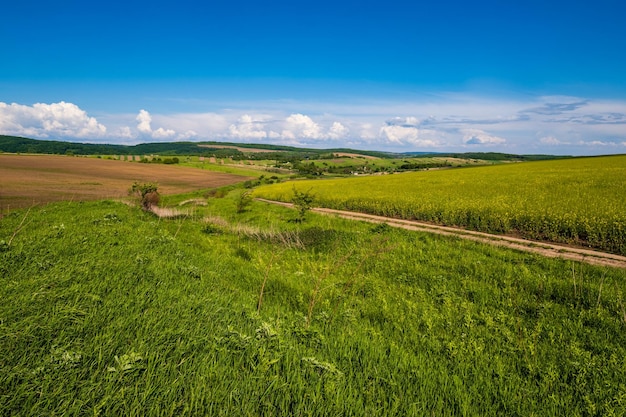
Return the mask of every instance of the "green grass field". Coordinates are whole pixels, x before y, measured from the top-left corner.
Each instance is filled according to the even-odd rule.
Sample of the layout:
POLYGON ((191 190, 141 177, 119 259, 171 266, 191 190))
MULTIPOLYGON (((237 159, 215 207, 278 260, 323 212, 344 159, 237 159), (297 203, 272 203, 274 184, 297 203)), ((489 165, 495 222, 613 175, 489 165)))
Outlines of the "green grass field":
POLYGON ((313 163, 320 168, 338 172, 342 168, 351 168, 355 171, 364 172, 378 172, 408 170, 416 170, 443 167, 453 167, 483 165, 490 165, 501 161, 492 161, 468 159, 461 159, 449 157, 427 157, 381 158, 377 159, 353 157, 351 158, 322 159, 307 161, 313 163))
MULTIPOLYGON (((413 219, 495 233, 516 233, 528 238, 566 243, 573 243, 626 255, 626 156, 601 157, 532 162, 460 169, 316 181, 303 181, 294 184, 299 191, 309 191, 315 196, 317 205, 327 207, 409 219, 413 219)), ((293 194, 294 182, 258 188, 254 195, 264 198, 289 201, 293 194)))
MULTIPOLYGON (((239 189, 222 198, 210 198, 207 206, 192 207, 186 217, 168 221, 124 204, 110 201, 60 203, 10 213, 0 220, 0 415, 277 416, 566 415, 570 416, 619 415, 626 413, 626 272, 524 254, 467 241, 308 214, 305 223, 293 223, 294 211, 254 201, 241 215, 236 213, 239 189)), ((171 205, 190 196, 166 198, 171 205)))

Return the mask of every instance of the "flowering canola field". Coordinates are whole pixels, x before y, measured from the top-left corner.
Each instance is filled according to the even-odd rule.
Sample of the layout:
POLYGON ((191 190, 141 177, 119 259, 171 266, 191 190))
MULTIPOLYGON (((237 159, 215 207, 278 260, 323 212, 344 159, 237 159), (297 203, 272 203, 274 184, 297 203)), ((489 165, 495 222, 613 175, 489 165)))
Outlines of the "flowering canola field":
POLYGON ((294 183, 284 183, 261 187, 255 191, 255 196, 289 202, 294 194, 294 187, 299 191, 310 191, 315 197, 315 205, 406 219, 418 220, 492 233, 516 233, 526 238, 565 243, 574 243, 626 255, 626 155, 620 155, 520 163, 481 167, 340 179, 301 181, 294 183))

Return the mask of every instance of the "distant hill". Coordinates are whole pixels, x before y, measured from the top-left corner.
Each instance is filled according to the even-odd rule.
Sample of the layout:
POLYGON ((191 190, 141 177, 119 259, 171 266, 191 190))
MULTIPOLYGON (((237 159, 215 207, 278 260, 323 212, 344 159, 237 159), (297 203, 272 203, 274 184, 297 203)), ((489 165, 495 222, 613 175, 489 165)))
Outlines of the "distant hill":
POLYGON ((521 155, 504 153, 490 152, 478 152, 456 153, 439 153, 417 152, 408 152, 402 154, 408 156, 431 157, 444 157, 466 159, 474 159, 492 161, 528 161, 539 160, 560 159, 571 158, 571 156, 562 156, 538 154, 523 154, 521 155))
POLYGON ((429 157, 450 157, 464 159, 473 159, 495 161, 526 161, 568 158, 568 156, 540 155, 520 155, 490 152, 452 153, 435 153, 417 152, 395 153, 376 151, 367 151, 344 148, 318 149, 266 144, 239 143, 210 141, 200 142, 166 142, 146 143, 134 145, 96 144, 49 140, 39 140, 21 137, 0 135, 0 152, 17 153, 82 155, 198 155, 224 157, 231 157, 237 159, 275 159, 288 160, 317 159, 331 156, 336 153, 347 154, 352 154, 382 158, 429 157), (258 150, 265 150, 261 154, 258 150), (250 148, 250 152, 245 151, 250 148))
MULTIPOLYGON (((11 153, 60 154, 87 155, 139 155, 148 154, 171 155, 204 155, 233 156, 239 154, 243 155, 242 150, 232 148, 250 148, 250 152, 254 154, 254 149, 260 149, 284 153, 296 153, 304 157, 317 157, 322 154, 335 153, 349 153, 388 158, 394 155, 389 153, 373 151, 363 151, 344 148, 330 149, 320 149, 302 148, 278 145, 220 142, 211 141, 207 142, 168 142, 146 143, 134 145, 95 144, 48 140, 39 140, 21 137, 0 135, 0 151, 11 153)), ((266 157, 272 157, 266 153, 266 157)))
POLYGON ((78 143, 48 140, 38 140, 21 137, 0 135, 0 151, 4 152, 15 153, 68 154, 78 154, 82 155, 101 154, 106 155, 121 154, 125 154, 125 147, 121 145, 111 145, 89 144, 78 143))

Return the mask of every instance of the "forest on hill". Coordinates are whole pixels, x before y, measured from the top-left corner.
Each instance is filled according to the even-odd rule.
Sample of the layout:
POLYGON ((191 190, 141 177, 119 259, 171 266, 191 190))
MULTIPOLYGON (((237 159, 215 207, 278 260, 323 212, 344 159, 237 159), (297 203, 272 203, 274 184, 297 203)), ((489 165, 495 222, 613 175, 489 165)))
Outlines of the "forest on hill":
POLYGON ((272 159, 286 161, 332 158, 334 154, 352 154, 387 159, 414 157, 426 158, 439 157, 493 161, 523 161, 568 158, 566 156, 542 155, 520 155, 491 152, 448 153, 430 153, 418 152, 394 153, 366 150, 357 150, 346 148, 318 149, 266 144, 237 143, 212 141, 196 142, 167 142, 145 143, 134 145, 80 143, 54 140, 40 140, 14 136, 0 135, 0 152, 13 153, 74 155, 150 155, 154 154, 171 156, 178 155, 214 156, 219 158, 248 159, 272 159), (259 149, 272 152, 258 152, 259 149), (244 150, 250 148, 250 153, 244 150))

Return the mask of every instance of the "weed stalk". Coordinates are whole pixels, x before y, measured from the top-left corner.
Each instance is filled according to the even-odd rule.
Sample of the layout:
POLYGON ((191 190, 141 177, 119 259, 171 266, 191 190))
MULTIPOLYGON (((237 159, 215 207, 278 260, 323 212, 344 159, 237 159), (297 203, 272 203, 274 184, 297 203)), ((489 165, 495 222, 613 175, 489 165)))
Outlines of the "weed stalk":
POLYGON ((32 205, 27 211, 21 221, 19 225, 15 230, 8 242, 8 246, 11 246, 11 244, 16 235, 20 232, 23 227, 26 226, 24 223, 32 207, 32 205))

